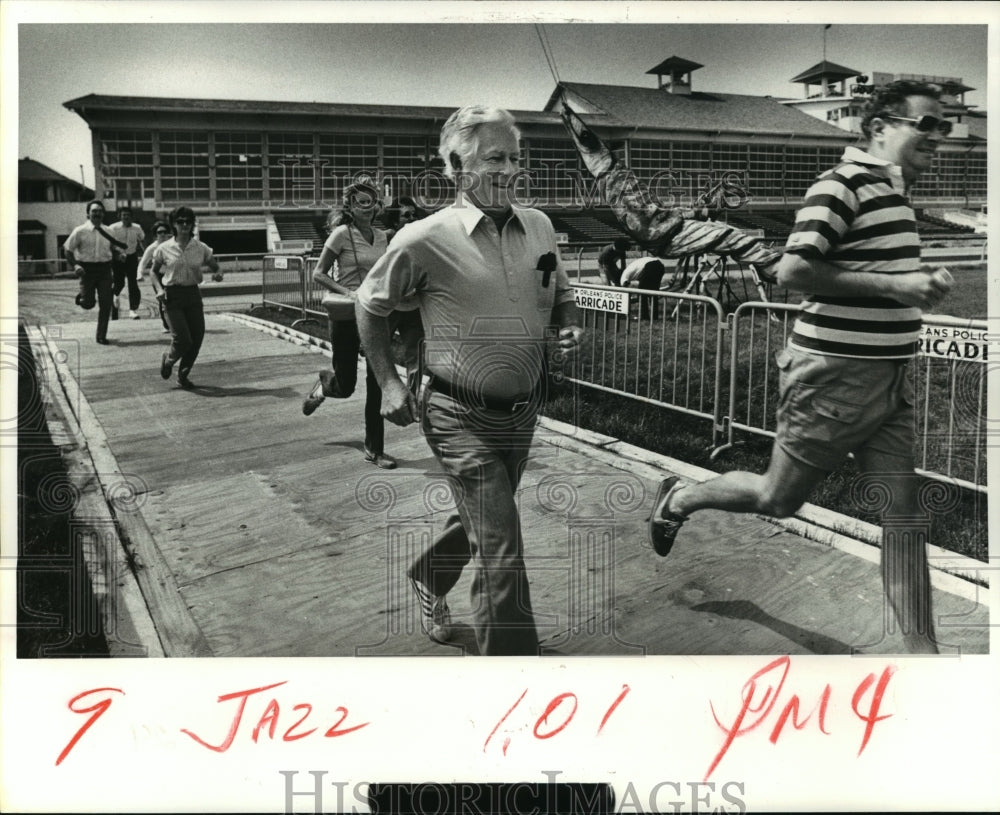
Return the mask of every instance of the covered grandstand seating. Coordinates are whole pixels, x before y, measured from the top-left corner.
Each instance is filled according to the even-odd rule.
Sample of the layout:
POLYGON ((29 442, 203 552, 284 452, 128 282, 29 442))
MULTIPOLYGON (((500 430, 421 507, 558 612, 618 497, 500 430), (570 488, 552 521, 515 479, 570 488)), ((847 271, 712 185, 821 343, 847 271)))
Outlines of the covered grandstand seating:
POLYGON ((274 214, 274 221, 282 241, 303 240, 310 240, 321 246, 326 237, 323 225, 324 218, 322 216, 295 214, 274 214))
POLYGON ((924 210, 917 212, 917 228, 922 238, 959 238, 976 234, 975 229, 971 226, 954 223, 924 210))

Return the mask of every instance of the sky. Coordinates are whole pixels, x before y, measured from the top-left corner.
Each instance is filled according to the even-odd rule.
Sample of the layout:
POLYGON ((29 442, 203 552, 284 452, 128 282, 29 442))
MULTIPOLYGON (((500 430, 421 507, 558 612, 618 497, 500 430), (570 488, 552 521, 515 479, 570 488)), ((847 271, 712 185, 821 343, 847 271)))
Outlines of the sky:
MULTIPOLYGON (((992 3, 543 3, 364 3, 142 2, 60 2, 4 0, 5 112, 15 96, 18 118, 16 156, 29 156, 76 180, 94 185, 90 131, 81 118, 63 107, 65 101, 89 94, 454 106, 482 100, 513 109, 540 109, 559 80, 652 87, 656 79, 644 72, 672 54, 704 64, 693 76, 695 90, 802 98, 805 89, 787 80, 823 59, 825 34, 826 59, 867 74, 874 70, 959 77, 975 89, 965 101, 987 109, 987 21, 1000 18, 1000 4, 992 3), (547 64, 536 22, 550 47, 556 76, 547 64), (948 20, 977 21, 971 24, 941 24, 948 20)), ((4 113, 7 150, 11 148, 10 118, 4 113)))

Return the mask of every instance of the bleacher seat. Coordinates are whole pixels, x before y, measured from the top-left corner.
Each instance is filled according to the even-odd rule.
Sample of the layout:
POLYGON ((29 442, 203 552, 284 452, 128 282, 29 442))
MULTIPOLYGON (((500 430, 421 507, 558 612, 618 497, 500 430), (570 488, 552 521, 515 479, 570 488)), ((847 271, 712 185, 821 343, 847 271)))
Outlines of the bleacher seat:
POLYGON ((282 241, 303 240, 312 240, 313 244, 321 246, 326 237, 322 224, 324 220, 311 217, 285 215, 279 216, 275 215, 275 223, 282 241))

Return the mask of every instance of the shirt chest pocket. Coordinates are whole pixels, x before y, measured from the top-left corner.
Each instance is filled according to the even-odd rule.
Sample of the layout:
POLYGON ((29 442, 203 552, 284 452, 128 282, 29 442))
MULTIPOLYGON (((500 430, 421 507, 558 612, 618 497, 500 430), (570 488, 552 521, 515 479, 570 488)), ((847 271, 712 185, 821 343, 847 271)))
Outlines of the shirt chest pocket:
POLYGON ((551 312, 554 302, 555 282, 554 280, 555 276, 554 272, 549 275, 548 286, 543 285, 543 279, 544 273, 535 271, 536 278, 535 282, 536 290, 537 308, 541 311, 547 313, 551 312))

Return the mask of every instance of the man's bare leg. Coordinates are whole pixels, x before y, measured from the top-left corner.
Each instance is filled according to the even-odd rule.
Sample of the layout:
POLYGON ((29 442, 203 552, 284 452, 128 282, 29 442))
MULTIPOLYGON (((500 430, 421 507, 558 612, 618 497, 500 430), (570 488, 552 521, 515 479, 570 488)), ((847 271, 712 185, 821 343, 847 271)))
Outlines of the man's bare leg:
POLYGON ((775 517, 786 517, 793 514, 807 499, 813 490, 829 472, 804 463, 787 454, 778 444, 774 444, 768 469, 763 475, 740 471, 732 471, 702 483, 684 487, 674 492, 670 499, 669 511, 686 516, 700 509, 712 508, 741 513, 759 513, 775 517))

